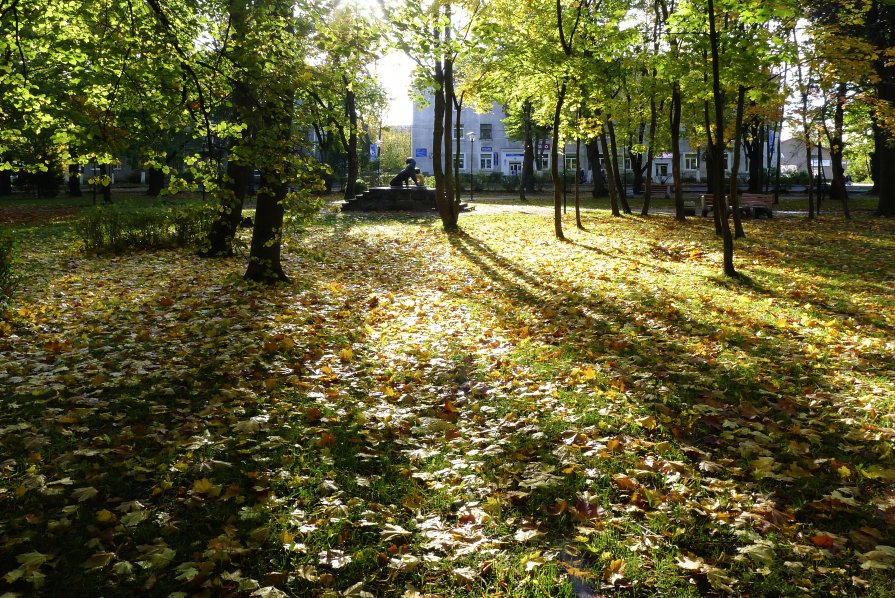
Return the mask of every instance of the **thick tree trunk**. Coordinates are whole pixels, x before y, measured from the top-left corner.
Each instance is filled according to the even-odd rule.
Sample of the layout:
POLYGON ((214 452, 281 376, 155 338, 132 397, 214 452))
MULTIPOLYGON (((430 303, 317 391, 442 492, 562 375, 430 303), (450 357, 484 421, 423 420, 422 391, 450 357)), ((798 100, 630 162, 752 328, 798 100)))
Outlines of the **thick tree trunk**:
POLYGON ((165 175, 161 169, 155 168, 149 168, 147 171, 147 181, 148 185, 146 195, 152 197, 156 197, 160 194, 164 187, 165 175))
POLYGON ((556 237, 560 239, 564 239, 562 223, 562 182, 560 176, 558 162, 558 152, 560 121, 561 113, 564 102, 566 91, 566 83, 563 82, 558 92, 555 108, 553 122, 551 157, 551 172, 554 194, 554 224, 556 237))
POLYGON ((600 161, 599 139, 594 139, 585 144, 588 162, 591 172, 592 184, 592 197, 599 197, 606 193, 600 161))
MULTIPOLYGON (((8 196, 12 194, 12 172, 8 170, 0 171, 0 196, 8 196)), ((79 188, 80 191, 80 185, 79 188)))
MULTIPOLYGON (((446 173, 451 173, 454 167, 453 162, 453 144, 452 135, 454 91, 453 70, 453 60, 449 57, 444 60, 444 84, 445 96, 444 125, 444 149, 447 162, 445 167, 446 173)), ((458 230, 459 198, 455 197, 453 180, 452 176, 445 176, 445 198, 447 202, 447 211, 448 219, 444 224, 445 230, 458 230)), ((446 29, 446 39, 450 38, 449 25, 446 29)), ((450 19, 450 4, 447 8, 448 20, 450 19)))
POLYGON ((843 161, 844 142, 843 138, 844 120, 844 107, 846 98, 847 88, 846 83, 840 83, 837 88, 836 103, 834 110, 833 130, 827 134, 830 147, 830 157, 832 173, 831 198, 841 200, 845 218, 850 218, 848 191, 845 182, 845 177, 843 161))
POLYGON ((348 77, 343 75, 343 81, 346 85, 345 110, 349 125, 348 141, 347 148, 347 178, 344 193, 345 199, 352 199, 356 194, 356 188, 359 172, 358 145, 358 119, 355 94, 348 86, 348 77))
MULTIPOLYGON (((436 63, 434 75, 435 81, 435 88, 433 106, 434 117, 433 136, 433 173, 436 185, 436 202, 444 230, 450 230, 451 210, 450 206, 451 198, 446 196, 445 181, 446 175, 444 169, 443 155, 444 121, 446 106, 444 91, 444 71, 442 63, 439 59, 436 63)), ((436 39, 440 36, 437 28, 436 28, 436 39)))
MULTIPOLYGON (((626 186, 620 175, 618 160, 618 155, 614 125, 611 119, 607 119, 608 129, 612 155, 610 157, 612 168, 612 173, 616 181, 617 188, 620 207, 625 214, 630 214, 631 210, 627 199, 626 186)), ((624 156, 621 157, 623 162, 624 156)))
POLYGON ((605 126, 604 126, 600 135, 600 140, 604 161, 606 176, 606 181, 609 192, 611 212, 613 216, 621 217, 621 213, 619 209, 618 192, 615 179, 611 172, 611 161, 605 126))
MULTIPOLYGON (((76 164, 70 164, 68 170, 68 195, 72 197, 81 197, 82 193, 80 181, 80 167, 76 164)), ((0 190, 0 195, 3 195, 1 188, 0 190)))
MULTIPOLYGON (((764 185, 764 142, 766 129, 764 124, 759 121, 755 121, 749 126, 751 140, 746 145, 749 177, 748 184, 748 189, 750 193, 762 193, 764 185)), ((740 137, 742 137, 742 131, 740 131, 740 137)))

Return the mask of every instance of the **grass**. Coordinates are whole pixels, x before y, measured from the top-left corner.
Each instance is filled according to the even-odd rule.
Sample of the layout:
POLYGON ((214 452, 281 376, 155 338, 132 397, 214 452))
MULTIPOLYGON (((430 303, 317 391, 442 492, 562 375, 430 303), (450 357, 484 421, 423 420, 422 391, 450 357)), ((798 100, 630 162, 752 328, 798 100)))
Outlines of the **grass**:
POLYGON ((567 243, 554 240, 549 213, 525 213, 545 197, 522 206, 462 215, 462 233, 446 235, 432 217, 393 215, 328 215, 289 244, 284 260, 293 284, 263 288, 240 280, 244 258, 208 261, 183 251, 87 256, 72 245, 69 214, 41 214, 4 223, 15 235, 24 279, 0 329, 0 446, 0 561, 7 590, 23 595, 198 595, 266 591, 272 595, 497 596, 894 595, 895 537, 892 344, 895 225, 860 213, 851 221, 828 215, 810 224, 798 216, 747 222, 748 238, 737 242, 736 265, 748 278, 733 282, 720 275, 720 245, 707 218, 677 223, 668 215, 613 218, 598 204, 588 206, 583 232, 566 219, 567 243))

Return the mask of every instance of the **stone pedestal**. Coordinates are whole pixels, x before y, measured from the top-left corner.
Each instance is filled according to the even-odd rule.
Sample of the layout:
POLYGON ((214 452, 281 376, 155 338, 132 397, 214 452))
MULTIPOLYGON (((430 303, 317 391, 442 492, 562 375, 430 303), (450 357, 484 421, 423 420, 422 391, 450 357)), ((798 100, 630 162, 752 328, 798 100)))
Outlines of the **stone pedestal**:
POLYGON ((434 189, 429 189, 418 187, 374 187, 362 193, 347 201, 342 207, 342 211, 429 211, 437 209, 434 189))
MULTIPOLYGON (((374 187, 347 201, 342 205, 342 211, 406 211, 425 212, 436 211, 437 207, 434 189, 414 186, 410 187, 374 187)), ((461 205, 461 212, 465 209, 466 205, 461 205)))

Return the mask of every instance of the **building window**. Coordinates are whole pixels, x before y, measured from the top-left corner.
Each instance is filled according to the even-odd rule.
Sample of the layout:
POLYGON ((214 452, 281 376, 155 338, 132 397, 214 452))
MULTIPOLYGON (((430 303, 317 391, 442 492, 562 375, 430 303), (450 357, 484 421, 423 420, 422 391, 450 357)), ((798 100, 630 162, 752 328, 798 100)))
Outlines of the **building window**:
POLYGON ((728 152, 724 152, 723 163, 723 169, 726 173, 730 171, 730 165, 729 154, 728 152))
POLYGON ((480 140, 492 140, 492 124, 480 124, 480 140))
POLYGON ((577 162, 577 156, 565 156, 565 167, 566 171, 576 172, 578 167, 577 162))
POLYGON ((455 165, 458 165, 459 170, 466 170, 465 161, 465 154, 466 153, 462 152, 459 155, 459 162, 457 159, 455 154, 455 165))
POLYGON ((687 153, 684 157, 684 169, 689 171, 693 171, 698 170, 699 166, 698 154, 694 153, 687 153))
POLYGON ((539 155, 536 159, 536 169, 540 171, 550 170, 550 155, 539 155))
POLYGON ((459 139, 463 140, 465 135, 465 131, 464 126, 461 122, 459 125, 459 135, 457 133, 457 129, 455 124, 454 129, 454 138, 455 140, 459 137, 459 139))
POLYGON ((493 170, 493 153, 489 152, 482 152, 480 155, 480 170, 493 170))

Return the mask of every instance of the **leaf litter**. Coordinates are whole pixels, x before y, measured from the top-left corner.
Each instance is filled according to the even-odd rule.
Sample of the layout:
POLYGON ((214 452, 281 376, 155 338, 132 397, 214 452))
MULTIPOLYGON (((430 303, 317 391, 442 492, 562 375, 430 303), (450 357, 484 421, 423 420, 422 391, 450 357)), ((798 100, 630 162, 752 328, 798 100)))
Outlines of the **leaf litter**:
POLYGON ((285 261, 295 283, 269 289, 240 281, 241 260, 204 261, 179 251, 89 258, 63 246, 28 247, 37 259, 1 343, 4 396, 0 422, 3 580, 15 594, 82 588, 111 595, 141 592, 201 595, 216 590, 260 596, 474 595, 547 593, 761 593, 782 587, 811 595, 889 583, 895 562, 895 506, 893 440, 893 265, 879 254, 895 245, 891 222, 819 223, 809 231, 786 219, 756 225, 739 251, 751 280, 738 286, 717 277, 718 244, 703 224, 681 227, 666 218, 616 220, 592 214, 567 245, 554 240, 544 217, 493 215, 465 218, 463 233, 444 235, 432 220, 341 217, 294 241, 285 261), (838 254, 827 251, 817 237, 835 238, 838 254))

